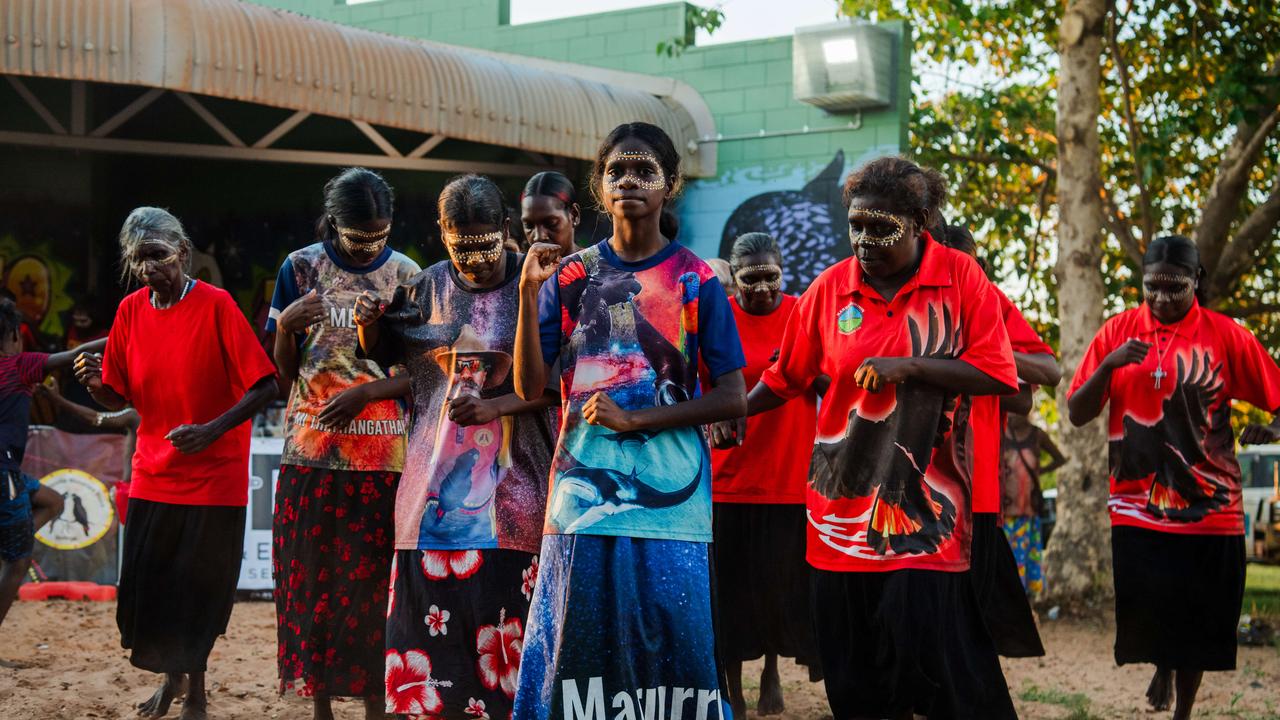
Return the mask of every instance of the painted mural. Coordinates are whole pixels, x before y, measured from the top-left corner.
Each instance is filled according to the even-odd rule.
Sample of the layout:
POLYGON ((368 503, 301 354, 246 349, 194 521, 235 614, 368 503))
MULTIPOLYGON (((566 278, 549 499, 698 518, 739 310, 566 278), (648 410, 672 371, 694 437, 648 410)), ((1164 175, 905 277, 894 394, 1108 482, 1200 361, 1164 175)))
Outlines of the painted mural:
POLYGON ((64 333, 63 312, 71 308, 73 301, 68 291, 68 284, 72 275, 72 268, 59 260, 51 247, 46 243, 37 244, 19 241, 13 234, 0 235, 0 286, 11 293, 30 326, 44 335, 61 338, 64 333))

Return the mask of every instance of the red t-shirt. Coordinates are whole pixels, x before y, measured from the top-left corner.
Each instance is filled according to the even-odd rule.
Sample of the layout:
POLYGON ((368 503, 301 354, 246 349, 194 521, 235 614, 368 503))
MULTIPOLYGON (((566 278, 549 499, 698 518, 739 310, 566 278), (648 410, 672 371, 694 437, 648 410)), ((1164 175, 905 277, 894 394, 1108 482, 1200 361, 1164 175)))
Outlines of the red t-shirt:
POLYGON ((1235 535, 1244 533, 1240 469, 1234 451, 1235 440, 1230 423, 1230 401, 1237 398, 1269 411, 1280 408, 1280 369, 1253 335, 1230 318, 1194 304, 1187 316, 1174 325, 1160 325, 1145 304, 1109 319, 1094 338, 1072 381, 1071 395, 1095 373, 1106 356, 1133 337, 1153 344, 1143 363, 1113 370, 1108 387, 1111 490, 1109 509, 1113 524, 1181 534, 1235 535))
POLYGON ((250 424, 246 422, 231 430, 199 454, 180 454, 164 436, 179 425, 210 422, 237 403, 251 386, 264 377, 275 375, 275 370, 231 296, 226 291, 198 281, 185 298, 169 309, 157 310, 150 303, 147 287, 128 295, 119 306, 103 358, 103 382, 129 401, 141 416, 133 462, 131 497, 180 505, 244 506, 247 502, 250 424))
MULTIPOLYGON (((972 398, 969 435, 975 450, 970 454, 974 476, 973 512, 978 513, 997 513, 1001 511, 999 459, 1001 455, 1001 439, 1005 414, 1000 409, 1000 396, 982 396, 972 398)), ((1052 348, 1046 344, 1013 303, 996 285, 991 284, 1014 353, 1054 355, 1052 348)))
MULTIPOLYGON (((807 391, 817 376, 827 374, 832 383, 820 406, 816 444, 807 495, 808 562, 819 569, 838 571, 888 571, 909 568, 959 572, 968 569, 971 531, 970 487, 946 450, 934 446, 943 418, 950 419, 956 404, 954 396, 928 383, 912 381, 870 393, 856 386, 853 375, 866 358, 918 356, 962 360, 1012 388, 1018 382, 1010 346, 990 284, 972 258, 927 239, 920 268, 889 303, 863 280, 861 267, 852 257, 826 270, 802 296, 785 330, 779 361, 762 375, 762 380, 775 394, 788 399, 807 391)), ((956 417, 952 426, 966 422, 956 417)))
MULTIPOLYGON (((742 446, 712 452, 713 502, 773 504, 801 504, 805 502, 805 490, 816 427, 817 406, 815 393, 808 391, 774 410, 748 418, 746 438, 742 446)), ((763 372, 772 365, 777 356, 787 322, 797 303, 795 296, 783 295, 781 304, 769 315, 753 315, 742 310, 735 297, 730 301, 746 360, 743 372, 747 388, 754 387, 763 372)))

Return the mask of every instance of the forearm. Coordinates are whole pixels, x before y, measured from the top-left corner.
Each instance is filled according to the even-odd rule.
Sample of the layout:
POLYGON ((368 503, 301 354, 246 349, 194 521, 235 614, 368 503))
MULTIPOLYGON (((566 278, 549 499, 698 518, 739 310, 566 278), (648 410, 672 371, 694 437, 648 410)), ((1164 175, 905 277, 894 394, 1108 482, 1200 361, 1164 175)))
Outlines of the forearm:
POLYGON ((651 407, 629 412, 632 429, 652 429, 657 430, 670 428, 703 425, 743 417, 747 410, 745 383, 739 370, 716 379, 716 386, 700 397, 673 405, 651 407))
POLYGON ((279 375, 286 383, 290 383, 297 378, 299 365, 299 352, 296 335, 277 324, 273 349, 273 358, 276 364, 279 375))
POLYGON ((391 377, 372 381, 362 386, 369 401, 404 398, 411 393, 411 377, 406 373, 391 377))
POLYGON ((1034 387, 1030 385, 1022 385, 1017 394, 1011 395, 1005 395, 1000 397, 1000 408, 1003 412, 1020 415, 1026 415, 1031 412, 1033 405, 1033 395, 1034 387))
POLYGON ((1069 420, 1074 425, 1078 427, 1088 423, 1101 414, 1106 401, 1106 393, 1111 377, 1111 369, 1105 365, 1100 367, 1093 375, 1072 394, 1068 401, 1069 420))
POLYGON ((500 416, 508 416, 531 412, 555 406, 559 403, 560 397, 558 393, 547 388, 541 396, 531 401, 524 400, 514 393, 510 393, 493 399, 500 416))
POLYGON ((1065 465, 1065 461, 1052 461, 1047 465, 1040 468, 1040 474, 1048 474, 1056 471, 1065 465))
POLYGON ((1055 387, 1060 383, 1062 376, 1061 368, 1054 357, 1048 354, 1030 354, 1014 352, 1015 363, 1020 380, 1028 384, 1055 387))
POLYGON ((931 384, 953 393, 972 396, 993 395, 1005 395, 1017 392, 1017 387, 999 381, 963 360, 930 358, 911 358, 908 373, 909 377, 931 384))
POLYGON ((212 429, 220 436, 248 420, 275 398, 278 390, 274 376, 265 376, 254 384, 235 405, 209 423, 212 429))
POLYGON ((71 367, 76 357, 83 353, 101 353, 105 348, 108 338, 102 338, 79 345, 74 349, 49 355, 45 367, 47 373, 71 367))
POLYGON ((752 416, 773 410, 785 404, 787 400, 777 395, 763 382, 758 382, 750 392, 747 398, 747 416, 752 416))
POLYGON ((59 394, 52 392, 46 395, 52 402, 57 411, 69 414, 88 424, 94 425, 98 424, 98 413, 92 409, 71 401, 59 394))
POLYGON ((113 389, 105 384, 96 389, 89 388, 90 396, 100 405, 111 411, 118 411, 123 409, 128 406, 129 402, 113 389))
POLYGON ((513 362, 515 372, 514 379, 515 394, 525 401, 533 401, 541 398, 546 388, 547 370, 541 351, 540 330, 538 326, 537 297, 538 291, 537 287, 527 287, 522 284, 520 290, 520 299, 513 362))

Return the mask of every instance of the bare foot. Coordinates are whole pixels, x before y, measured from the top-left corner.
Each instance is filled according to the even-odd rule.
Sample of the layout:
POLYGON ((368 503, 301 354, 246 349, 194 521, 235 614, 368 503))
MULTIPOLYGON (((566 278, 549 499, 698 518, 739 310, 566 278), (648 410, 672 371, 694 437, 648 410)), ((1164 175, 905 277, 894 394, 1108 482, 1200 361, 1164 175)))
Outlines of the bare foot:
POLYGON ((186 690, 185 676, 181 674, 166 674, 165 679, 160 688, 147 700, 138 704, 138 716, 146 718, 160 718, 168 713, 172 703, 175 699, 185 694, 186 690))
POLYGON ((760 679, 760 691, 757 706, 757 715, 764 716, 781 714, 785 709, 783 693, 775 661, 771 667, 767 662, 760 679))
POLYGON ((329 696, 317 693, 313 698, 313 720, 334 720, 334 717, 329 696))
POLYGON ((1149 704, 1153 710, 1163 712, 1170 708, 1173 697, 1173 684, 1172 671, 1157 667, 1156 671, 1148 688, 1146 695, 1149 704))

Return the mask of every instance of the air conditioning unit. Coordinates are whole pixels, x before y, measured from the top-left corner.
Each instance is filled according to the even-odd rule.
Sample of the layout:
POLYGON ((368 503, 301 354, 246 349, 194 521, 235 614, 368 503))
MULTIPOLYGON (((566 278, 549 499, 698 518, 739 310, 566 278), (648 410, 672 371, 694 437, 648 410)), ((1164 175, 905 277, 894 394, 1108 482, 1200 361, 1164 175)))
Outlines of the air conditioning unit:
POLYGON ((890 107, 898 66, 897 50, 898 36, 894 32, 872 24, 856 24, 846 21, 836 23, 796 28, 793 39, 793 92, 796 100, 816 106, 830 112, 878 109, 890 107))

